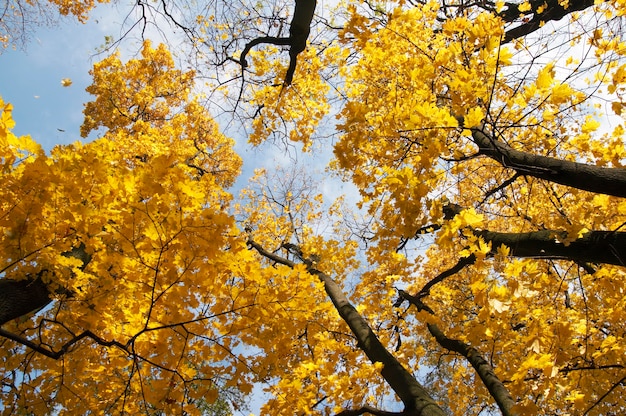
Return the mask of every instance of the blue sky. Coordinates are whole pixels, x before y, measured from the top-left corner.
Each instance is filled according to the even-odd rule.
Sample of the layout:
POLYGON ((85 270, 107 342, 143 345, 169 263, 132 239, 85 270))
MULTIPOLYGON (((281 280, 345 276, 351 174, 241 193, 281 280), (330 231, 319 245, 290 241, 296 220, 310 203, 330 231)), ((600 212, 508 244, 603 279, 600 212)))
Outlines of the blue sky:
MULTIPOLYGON (((84 103, 92 99, 85 89, 91 82, 90 70, 93 64, 107 56, 96 51, 105 43, 105 36, 111 36, 115 39, 119 38, 123 26, 129 27, 129 21, 123 23, 131 7, 121 4, 102 4, 92 12, 86 24, 81 24, 70 18, 63 19, 60 25, 51 28, 43 27, 36 31, 23 50, 5 49, 0 56, 0 94, 5 102, 10 102, 14 105, 13 116, 16 122, 14 133, 19 136, 28 134, 48 151, 57 144, 65 144, 80 140, 79 128, 82 123, 84 103), (72 80, 72 86, 63 87, 60 81, 66 77, 72 80)), ((236 137, 237 142, 236 149, 244 159, 244 171, 239 180, 239 186, 244 185, 254 169, 264 165, 269 167, 293 163, 293 155, 286 155, 283 146, 266 145, 254 150, 247 143, 247 137, 236 137)), ((330 154, 322 155, 312 155, 318 173, 322 172, 330 154)), ((140 41, 130 37, 125 39, 121 46, 136 51, 140 49, 140 41)), ((163 39, 154 39, 155 44, 163 39)))
POLYGON ((95 54, 96 47, 104 43, 104 38, 107 29, 98 18, 99 13, 97 9, 94 17, 85 26, 72 19, 64 19, 59 26, 51 28, 41 27, 30 39, 24 50, 7 49, 0 56, 0 94, 5 102, 11 102, 14 107, 13 116, 16 122, 14 132, 18 135, 29 134, 48 151, 56 144, 73 142, 80 138, 78 129, 82 122, 83 103, 89 100, 89 95, 84 90, 90 83, 89 70, 98 58, 95 54), (60 82, 64 78, 70 78, 74 83, 69 87, 63 87, 60 82))

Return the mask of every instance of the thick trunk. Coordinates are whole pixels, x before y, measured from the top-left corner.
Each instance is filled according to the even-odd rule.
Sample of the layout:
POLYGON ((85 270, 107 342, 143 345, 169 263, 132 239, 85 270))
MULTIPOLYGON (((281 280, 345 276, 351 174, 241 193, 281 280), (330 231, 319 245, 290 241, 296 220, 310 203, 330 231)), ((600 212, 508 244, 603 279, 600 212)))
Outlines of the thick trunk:
MULTIPOLYGON (((382 344, 369 325, 347 298, 337 283, 329 276, 313 267, 312 262, 302 258, 301 250, 295 245, 288 244, 283 246, 288 249, 303 261, 307 266, 309 273, 317 276, 324 285, 327 294, 341 317, 348 325, 358 342, 358 346, 373 363, 379 362, 383 364, 381 375, 402 401, 405 407, 403 415, 410 416, 444 416, 444 412, 430 396, 424 388, 382 344)), ((294 267, 296 263, 266 250, 260 245, 252 240, 248 240, 248 245, 258 251, 260 255, 277 263, 290 267, 294 267)), ((362 414, 358 411, 349 411, 343 414, 362 414)))
POLYGON ((297 63, 297 57, 306 47, 306 43, 310 32, 310 28, 316 5, 316 0, 296 0, 295 5, 294 14, 291 22, 289 31, 290 35, 290 63, 284 79, 284 85, 290 85, 293 79, 297 63))
POLYGON ((568 14, 586 9, 594 5, 594 0, 570 0, 566 9, 561 4, 566 4, 557 0, 529 0, 531 9, 527 11, 520 11, 520 6, 525 2, 513 3, 505 3, 506 9, 499 14, 506 23, 512 23, 520 20, 521 17, 526 18, 517 26, 507 31, 504 36, 503 43, 526 36, 542 27, 545 22, 552 21, 556 21, 560 20, 568 14), (544 9, 542 13, 536 13, 540 7, 544 9), (526 17, 532 14, 533 16, 530 20, 526 17))
POLYGON ((372 363, 380 362, 384 365, 381 374, 405 405, 405 411, 406 415, 425 416, 445 415, 443 411, 430 396, 424 388, 383 345, 374 333, 367 322, 350 302, 337 284, 327 275, 315 270, 310 271, 317 275, 324 284, 327 293, 340 315, 348 325, 359 342, 359 346, 372 363))
MULTIPOLYGON (((581 263, 593 263, 610 264, 622 266, 626 266, 626 232, 593 230, 584 233, 578 238, 574 240, 568 239, 568 232, 561 230, 543 230, 519 233, 500 232, 471 229, 474 234, 481 237, 492 244, 492 255, 503 244, 510 249, 510 255, 516 257, 530 257, 560 259, 566 259, 581 263)), ((475 262, 475 256, 463 257, 456 265, 433 279, 435 284, 452 274, 456 273, 462 268, 475 262)), ((447 204, 444 208, 444 219, 450 220, 465 208, 456 204, 447 204)), ((430 289, 429 284, 424 289, 430 289)))
MULTIPOLYGON (((40 271, 34 278, 32 276, 22 280, 0 279, 0 325, 24 315, 37 311, 49 304, 52 300, 50 296, 51 294, 47 286, 41 279, 44 271, 40 271)), ((73 257, 82 261, 81 271, 83 270, 91 260, 91 256, 86 250, 86 246, 83 243, 61 254, 66 257, 73 257)), ((62 288, 57 288, 55 293, 71 296, 71 293, 62 288)))

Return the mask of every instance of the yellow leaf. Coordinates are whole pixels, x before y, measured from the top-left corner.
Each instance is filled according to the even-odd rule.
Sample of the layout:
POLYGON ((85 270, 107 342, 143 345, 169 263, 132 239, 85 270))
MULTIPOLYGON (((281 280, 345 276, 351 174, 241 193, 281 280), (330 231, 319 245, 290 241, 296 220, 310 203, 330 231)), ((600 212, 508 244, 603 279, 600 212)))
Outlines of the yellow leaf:
POLYGON ((508 257, 508 256, 510 252, 510 248, 507 246, 503 244, 497 248, 497 254, 504 257, 508 257))
POLYGON ((588 116, 583 124, 581 129, 583 133, 588 133, 592 132, 596 130, 600 127, 600 123, 596 119, 591 116, 588 116))
POLYGON ((495 299, 489 299, 489 304, 490 308, 498 313, 501 313, 510 309, 510 302, 503 302, 499 300, 495 299))
POLYGON ((481 125, 485 115, 481 107, 474 107, 470 109, 464 118, 464 128, 470 128, 477 127, 481 125))
POLYGON ((460 219, 461 225, 459 228, 462 228, 464 226, 468 226, 473 228, 477 228, 477 227, 482 225, 484 220, 484 216, 476 212, 474 208, 464 209, 457 217, 459 221, 460 219))
POLYGON ((554 64, 550 63, 541 69, 538 74, 536 84, 539 89, 547 89, 552 85, 554 77, 554 64))

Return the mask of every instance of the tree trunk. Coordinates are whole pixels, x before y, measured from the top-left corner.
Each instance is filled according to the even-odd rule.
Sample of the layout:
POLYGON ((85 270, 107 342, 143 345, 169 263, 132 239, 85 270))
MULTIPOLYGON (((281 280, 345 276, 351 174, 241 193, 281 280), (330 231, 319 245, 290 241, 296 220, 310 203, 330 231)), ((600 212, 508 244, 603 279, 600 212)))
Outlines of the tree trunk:
POLYGON ((506 388, 496 375, 491 365, 480 355, 476 349, 458 340, 446 337, 436 324, 428 324, 428 328, 430 332, 441 346, 451 351, 455 351, 465 357, 475 370, 497 404, 501 411, 503 416, 511 416, 515 414, 512 411, 515 402, 506 388))
POLYGON ((40 278, 28 279, 18 281, 6 279, 0 280, 0 326, 9 321, 38 310, 49 304, 51 301, 50 294, 47 287, 40 278))
POLYGON ((441 416, 445 414, 424 388, 383 345, 372 330, 367 322, 349 301, 335 281, 325 274, 314 269, 309 269, 310 273, 317 275, 324 284, 326 292, 342 318, 346 322, 357 339, 360 347, 372 363, 380 362, 384 365, 381 374, 405 405, 405 414, 419 416, 441 416))
POLYGON ((595 4, 595 0, 570 0, 565 8, 559 0, 529 0, 531 9, 526 11, 520 11, 520 7, 524 2, 515 3, 505 2, 506 9, 499 13, 505 22, 512 23, 520 20, 520 17, 526 17, 532 14, 532 18, 524 20, 520 24, 506 32, 504 37, 502 43, 507 43, 515 39, 522 38, 539 29, 546 23, 550 21, 557 21, 571 13, 589 8, 595 4), (537 10, 542 6, 543 12, 538 14, 537 10))

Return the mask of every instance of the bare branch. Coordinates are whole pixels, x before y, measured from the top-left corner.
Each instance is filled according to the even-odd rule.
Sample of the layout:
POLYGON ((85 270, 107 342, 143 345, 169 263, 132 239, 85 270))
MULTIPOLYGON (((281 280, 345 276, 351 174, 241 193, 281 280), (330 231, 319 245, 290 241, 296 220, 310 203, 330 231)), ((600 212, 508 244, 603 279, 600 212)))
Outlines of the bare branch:
POLYGON ((283 86, 287 86, 291 84, 296 67, 298 55, 305 50, 308 37, 310 33, 310 27, 315 10, 317 1, 315 0, 295 0, 295 6, 292 20, 290 24, 289 37, 279 37, 267 36, 254 39, 245 45, 240 57, 240 63, 243 68, 247 67, 246 57, 251 48, 259 44, 269 44, 289 46, 289 53, 290 59, 289 66, 284 79, 283 86))
POLYGON ((583 415, 587 415, 594 408, 598 405, 619 386, 624 386, 626 383, 626 376, 625 376, 617 382, 613 384, 609 390, 604 394, 591 406, 583 413, 583 415))
POLYGON ((438 283, 451 276, 457 273, 467 266, 475 263, 476 259, 475 254, 470 254, 469 256, 460 258, 456 264, 450 268, 442 272, 434 278, 424 285, 424 286, 418 293, 417 297, 423 297, 428 295, 432 287, 438 283))
POLYGON ((27 339, 16 334, 14 334, 0 327, 0 336, 10 339, 48 357, 56 360, 60 358, 75 344, 85 338, 91 339, 101 346, 115 346, 127 352, 128 352, 127 347, 117 341, 107 341, 99 337, 89 330, 83 332, 76 336, 66 343, 57 351, 50 350, 27 339))
POLYGON ((248 65, 246 57, 250 50, 255 46, 261 44, 268 44, 288 46, 291 42, 290 38, 286 37, 280 37, 267 36, 256 38, 246 44, 242 52, 241 53, 239 61, 242 67, 246 68, 248 65))

